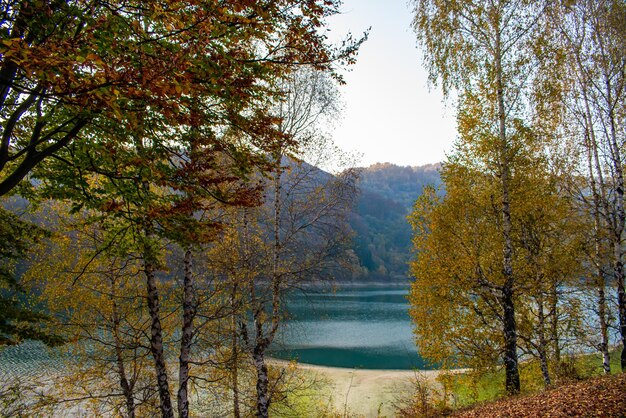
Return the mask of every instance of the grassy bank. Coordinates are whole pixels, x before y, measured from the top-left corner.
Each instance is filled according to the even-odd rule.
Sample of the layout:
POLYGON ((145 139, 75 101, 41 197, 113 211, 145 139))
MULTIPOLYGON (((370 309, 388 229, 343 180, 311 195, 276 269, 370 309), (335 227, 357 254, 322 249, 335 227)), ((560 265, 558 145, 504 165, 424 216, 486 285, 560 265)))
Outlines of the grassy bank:
MULTIPOLYGON (((443 379, 443 383, 447 385, 451 406, 455 408, 467 406, 479 402, 491 401, 505 396, 504 383, 505 378, 503 369, 478 375, 471 373, 460 374, 443 379)), ((603 374, 601 356, 597 354, 587 354, 566 358, 557 369, 551 371, 551 376, 555 384, 591 378, 603 374)), ((531 394, 543 389, 544 385, 539 363, 534 361, 520 363, 520 374, 522 390, 522 394, 531 394)), ((614 373, 620 370, 619 359, 620 352, 616 350, 611 353, 611 369, 614 373)))

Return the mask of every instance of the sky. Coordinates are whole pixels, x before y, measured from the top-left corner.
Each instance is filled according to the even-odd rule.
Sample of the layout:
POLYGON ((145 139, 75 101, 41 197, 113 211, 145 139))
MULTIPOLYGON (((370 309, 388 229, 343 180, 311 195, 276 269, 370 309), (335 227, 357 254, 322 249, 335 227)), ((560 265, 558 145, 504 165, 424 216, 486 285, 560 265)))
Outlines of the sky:
POLYGON ((356 65, 351 66, 351 71, 344 74, 346 85, 340 87, 345 108, 343 115, 333 133, 333 141, 345 151, 361 153, 362 157, 359 165, 367 166, 377 162, 390 162, 398 165, 413 166, 440 162, 451 149, 456 133, 454 109, 449 102, 444 102, 440 89, 428 86, 427 74, 422 65, 421 56, 411 25, 412 14, 406 0, 344 0, 341 14, 328 18, 331 39, 340 39, 348 32, 358 35, 371 26, 369 39, 362 45, 356 65))

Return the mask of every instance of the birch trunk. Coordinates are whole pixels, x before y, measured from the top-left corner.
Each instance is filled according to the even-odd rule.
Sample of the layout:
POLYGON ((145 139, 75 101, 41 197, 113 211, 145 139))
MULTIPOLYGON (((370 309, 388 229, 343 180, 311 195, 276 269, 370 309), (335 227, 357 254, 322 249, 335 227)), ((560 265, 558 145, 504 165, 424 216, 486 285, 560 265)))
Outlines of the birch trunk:
POLYGON ((603 369, 605 374, 610 374, 610 357, 608 347, 608 327, 606 314, 605 279, 602 267, 601 242, 601 236, 600 209, 603 193, 598 192, 598 187, 604 190, 603 178, 600 169, 597 146, 593 129, 588 101, 585 95, 586 129, 588 137, 586 146, 587 150, 588 166, 593 202, 594 236, 594 245, 595 285, 597 293, 597 309, 600 325, 601 340, 598 348, 601 353, 603 361, 603 369), (597 184, 594 172, 594 162, 598 177, 600 185, 597 184))
POLYGON ((271 343, 279 326, 280 318, 280 263, 281 241, 280 235, 281 219, 281 202, 282 184, 281 179, 282 175, 281 156, 279 153, 275 158, 274 196, 272 266, 271 275, 271 296, 272 302, 270 322, 269 330, 264 330, 263 322, 260 317, 263 313, 260 309, 255 316, 256 328, 256 337, 255 346, 253 352, 253 358, 257 374, 257 382, 256 386, 257 394, 257 417, 267 417, 268 412, 271 401, 271 397, 269 391, 269 382, 268 371, 265 359, 265 352, 271 343))
POLYGON ((253 361, 256 369, 257 375, 256 389, 257 395, 257 408, 256 417, 265 418, 269 417, 269 409, 271 401, 269 394, 269 382, 268 369, 266 364, 264 355, 266 347, 264 343, 257 343, 253 353, 253 361))
POLYGON ((110 284, 110 296, 112 304, 112 318, 113 324, 112 328, 114 340, 115 348, 117 371, 121 387, 125 402, 128 418, 135 418, 135 406, 133 392, 133 388, 127 377, 122 352, 122 343, 119 334, 120 317, 117 305, 114 298, 115 282, 112 278, 110 284))
MULTIPOLYGON (((625 279, 624 274, 623 253, 624 255, 623 242, 623 237, 626 220, 626 215, 624 207, 624 185, 623 168, 620 148, 618 144, 615 125, 615 116, 611 106, 609 115, 610 127, 610 138, 614 173, 616 185, 615 192, 616 224, 613 246, 614 248, 614 271, 617 288, 619 325, 622 347, 620 362, 622 372, 626 371, 626 296, 624 284, 625 279)), ((610 105, 612 103, 611 94, 611 87, 609 81, 607 81, 608 100, 610 105)))
POLYGON ((502 232, 504 244, 503 251, 503 268, 504 280, 503 293, 501 301, 503 306, 503 330, 505 339, 504 356, 506 383, 507 394, 517 394, 520 390, 520 382, 517 351, 517 328, 515 316, 514 297, 514 278, 512 264, 513 251, 512 234, 512 225, 509 190, 510 186, 509 149, 508 140, 506 132, 506 111, 504 103, 504 89, 500 32, 496 30, 495 62, 496 66, 496 82, 497 90, 500 154, 500 167, 502 198, 501 206, 502 220, 502 232))
POLYGON ((179 387, 177 397, 179 418, 189 418, 189 413, 188 387, 189 375, 189 366, 191 359, 191 348, 193 336, 193 322, 195 314, 194 286, 192 270, 192 254, 190 249, 187 249, 184 256, 184 272, 183 295, 183 317, 182 332, 179 361, 179 387))
POLYGON ((549 306, 550 337, 550 341, 552 345, 554 363, 558 366, 561 361, 561 355, 559 339, 558 318, 558 290, 556 284, 552 284, 550 289, 548 302, 549 306))
POLYGON ((241 416, 239 401, 238 369, 239 355, 239 347, 238 332, 239 322, 238 315, 235 313, 237 308, 236 305, 236 300, 238 288, 236 281, 233 285, 231 296, 231 308, 233 312, 231 324, 232 328, 232 335, 231 346, 232 344, 231 355, 232 362, 231 365, 231 371, 233 402, 233 414, 234 418, 240 418, 241 416))
POLYGON ((539 342, 538 351, 542 375, 545 387, 551 386, 551 380, 549 372, 547 352, 547 341, 545 333, 546 320, 544 308, 544 300, 543 290, 541 290, 538 299, 538 324, 539 328, 538 332, 539 342))
POLYGON ((154 266, 150 260, 149 256, 144 256, 144 270, 147 281, 147 289, 148 293, 147 300, 151 322, 151 331, 150 346, 152 355, 154 360, 160 403, 161 414, 163 418, 173 418, 174 416, 169 388, 167 372, 165 360, 162 333, 162 329, 159 314, 160 307, 158 290, 156 284, 155 270, 154 266))

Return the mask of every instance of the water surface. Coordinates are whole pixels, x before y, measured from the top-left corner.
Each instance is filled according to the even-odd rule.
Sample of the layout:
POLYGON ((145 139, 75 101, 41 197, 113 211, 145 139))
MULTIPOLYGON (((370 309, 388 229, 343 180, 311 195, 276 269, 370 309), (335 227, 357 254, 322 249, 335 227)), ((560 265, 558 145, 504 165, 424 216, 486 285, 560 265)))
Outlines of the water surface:
POLYGON ((408 303, 406 298, 408 287, 347 287, 334 291, 311 291, 294 295, 290 299, 288 306, 290 318, 271 355, 281 358, 296 358, 300 362, 326 366, 374 369, 425 369, 429 368, 418 354, 412 335, 412 326, 408 313, 408 303))

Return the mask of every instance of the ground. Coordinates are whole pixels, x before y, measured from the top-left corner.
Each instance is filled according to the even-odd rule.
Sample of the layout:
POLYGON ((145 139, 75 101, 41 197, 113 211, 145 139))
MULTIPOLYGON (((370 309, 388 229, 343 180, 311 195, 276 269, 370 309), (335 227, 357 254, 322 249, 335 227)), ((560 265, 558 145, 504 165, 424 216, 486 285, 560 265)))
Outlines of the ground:
POLYGON ((626 417, 626 372, 612 376, 604 376, 566 385, 529 396, 525 396, 493 402, 455 413, 453 416, 467 418, 499 418, 510 417, 531 418, 550 417, 554 418, 577 417, 594 417, 613 418, 626 417))

